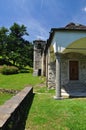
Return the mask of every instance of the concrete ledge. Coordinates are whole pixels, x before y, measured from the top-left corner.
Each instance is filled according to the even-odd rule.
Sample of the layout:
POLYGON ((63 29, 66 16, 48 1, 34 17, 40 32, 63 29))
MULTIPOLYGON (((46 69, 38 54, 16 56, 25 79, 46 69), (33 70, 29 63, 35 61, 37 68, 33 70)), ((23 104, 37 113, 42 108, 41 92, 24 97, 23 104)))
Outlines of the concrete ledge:
POLYGON ((25 88, 17 94, 11 98, 11 99, 5 102, 6 103, 1 106, 0 107, 0 130, 9 130, 7 129, 11 130, 11 129, 13 130, 14 128, 13 124, 17 125, 14 123, 17 122, 21 119, 19 119, 22 113, 20 112, 24 110, 21 109, 23 108, 27 105, 25 104, 30 101, 31 97, 33 94, 33 88, 31 87, 27 87, 25 88), (15 120, 16 118, 16 122, 15 120), (10 123, 11 121, 11 125, 10 123))

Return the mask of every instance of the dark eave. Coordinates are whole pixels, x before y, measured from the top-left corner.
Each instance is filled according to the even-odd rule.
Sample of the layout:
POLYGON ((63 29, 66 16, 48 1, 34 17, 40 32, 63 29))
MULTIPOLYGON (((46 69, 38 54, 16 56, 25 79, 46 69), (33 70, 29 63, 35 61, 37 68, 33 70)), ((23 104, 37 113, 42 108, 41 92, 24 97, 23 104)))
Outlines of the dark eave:
POLYGON ((33 43, 40 42, 46 42, 46 41, 39 39, 38 40, 34 40, 33 43))
POLYGON ((81 28, 51 28, 51 32, 54 31, 86 31, 86 29, 84 28, 79 29, 81 28))

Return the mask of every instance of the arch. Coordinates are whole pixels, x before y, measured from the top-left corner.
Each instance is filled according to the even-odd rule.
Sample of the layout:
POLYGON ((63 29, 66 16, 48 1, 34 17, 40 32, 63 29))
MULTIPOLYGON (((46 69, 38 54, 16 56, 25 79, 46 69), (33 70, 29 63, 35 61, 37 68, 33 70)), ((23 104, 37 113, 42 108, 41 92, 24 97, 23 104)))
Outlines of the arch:
POLYGON ((62 53, 63 53, 63 54, 72 52, 77 53, 78 53, 86 55, 86 37, 82 38, 81 38, 73 42, 66 47, 62 53))

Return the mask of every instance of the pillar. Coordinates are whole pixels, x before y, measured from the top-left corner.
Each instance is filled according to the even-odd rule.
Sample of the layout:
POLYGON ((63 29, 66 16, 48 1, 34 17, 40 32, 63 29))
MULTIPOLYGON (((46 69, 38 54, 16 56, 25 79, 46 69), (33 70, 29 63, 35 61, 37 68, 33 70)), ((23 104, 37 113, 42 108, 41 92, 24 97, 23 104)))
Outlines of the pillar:
POLYGON ((62 99, 61 96, 61 58, 59 53, 56 53, 56 95, 53 97, 56 99, 62 99))

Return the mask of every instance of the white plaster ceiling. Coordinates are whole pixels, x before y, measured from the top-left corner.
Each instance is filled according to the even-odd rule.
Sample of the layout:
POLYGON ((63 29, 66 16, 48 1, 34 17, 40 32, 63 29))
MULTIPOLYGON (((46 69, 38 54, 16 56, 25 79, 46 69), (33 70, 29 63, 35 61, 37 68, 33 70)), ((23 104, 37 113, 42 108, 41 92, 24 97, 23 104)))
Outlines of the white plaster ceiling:
POLYGON ((75 41, 67 46, 62 53, 65 54, 65 53, 69 53, 73 52, 76 53, 80 53, 86 55, 86 37, 82 38, 81 38, 75 41))

